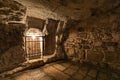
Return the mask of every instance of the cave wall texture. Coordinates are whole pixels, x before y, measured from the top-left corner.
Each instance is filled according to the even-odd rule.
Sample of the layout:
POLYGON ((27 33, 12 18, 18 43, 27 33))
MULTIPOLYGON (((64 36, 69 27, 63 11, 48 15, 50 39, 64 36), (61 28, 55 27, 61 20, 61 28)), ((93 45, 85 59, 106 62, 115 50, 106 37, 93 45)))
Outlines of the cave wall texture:
MULTIPOLYGON (((115 12, 117 13, 107 12, 109 13, 93 13, 95 14, 86 20, 81 20, 77 21, 77 24, 73 26, 69 29, 69 35, 67 39, 64 44, 64 47, 67 55, 70 60, 75 61, 81 62, 85 61, 86 62, 90 62, 94 64, 99 64, 101 65, 105 63, 105 64, 109 64, 112 67, 116 68, 120 68, 120 49, 120 17, 119 13, 115 12)), ((101 12, 103 11, 98 11, 98 10, 96 11, 101 12)))
POLYGON ((20 4, 12 0, 0 0, 0 73, 7 70, 11 69, 15 67, 20 63, 25 61, 24 54, 23 46, 24 44, 23 37, 25 29, 25 24, 21 23, 18 23, 21 21, 22 21, 25 16, 25 14, 26 8, 20 4), (15 22, 19 22, 17 23, 13 23, 15 22), (13 22, 11 22, 12 20, 13 22))
POLYGON ((0 23, 3 23, 11 21, 22 21, 26 12, 26 7, 25 7, 17 2, 12 0, 0 0, 0 23))
POLYGON ((20 63, 25 61, 24 55, 24 51, 23 47, 24 43, 23 38, 23 33, 25 30, 25 25, 21 24, 10 24, 8 25, 1 25, 0 28, 0 35, 1 33, 0 38, 0 72, 11 69, 12 68, 16 67, 20 63))

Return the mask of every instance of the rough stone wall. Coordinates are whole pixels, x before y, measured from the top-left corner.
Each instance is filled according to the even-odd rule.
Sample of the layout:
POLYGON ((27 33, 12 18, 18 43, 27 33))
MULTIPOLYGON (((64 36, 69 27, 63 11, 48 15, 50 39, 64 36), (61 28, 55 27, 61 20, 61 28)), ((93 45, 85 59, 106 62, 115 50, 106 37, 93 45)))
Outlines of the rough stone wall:
POLYGON ((26 8, 22 5, 17 2, 16 2, 12 0, 0 0, 0 23, 5 23, 11 21, 22 21, 24 17, 26 12, 26 8))
POLYGON ((23 34, 25 27, 25 25, 21 24, 10 24, 8 25, 1 25, 0 30, 0 72, 2 72, 2 71, 10 69, 17 66, 18 64, 24 61, 25 61, 24 52, 23 46, 24 44, 23 38, 23 34))
POLYGON ((79 21, 79 24, 75 26, 72 26, 69 31, 69 35, 68 38, 64 44, 65 50, 67 55, 70 60, 75 61, 81 62, 85 61, 87 62, 91 62, 95 64, 101 64, 106 63, 110 65, 111 67, 118 68, 120 69, 120 36, 119 17, 120 16, 116 14, 112 15, 102 15, 104 14, 100 15, 102 16, 92 17, 88 19, 83 21, 79 21))
POLYGON ((24 55, 23 44, 24 44, 23 39, 23 33, 25 28, 25 24, 21 23, 26 21, 23 20, 25 19, 26 9, 23 5, 20 4, 15 1, 11 0, 0 0, 0 73, 6 70, 12 69, 13 68, 19 65, 19 63, 23 62, 24 61, 25 61, 24 57, 23 53, 24 55))

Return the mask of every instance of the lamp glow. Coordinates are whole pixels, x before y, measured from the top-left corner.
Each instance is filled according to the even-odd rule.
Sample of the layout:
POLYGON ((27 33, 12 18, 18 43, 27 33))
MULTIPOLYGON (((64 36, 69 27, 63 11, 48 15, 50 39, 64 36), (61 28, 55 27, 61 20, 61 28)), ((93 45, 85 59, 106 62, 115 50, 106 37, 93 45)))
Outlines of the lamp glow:
POLYGON ((33 41, 36 37, 35 35, 32 35, 32 36, 33 41))

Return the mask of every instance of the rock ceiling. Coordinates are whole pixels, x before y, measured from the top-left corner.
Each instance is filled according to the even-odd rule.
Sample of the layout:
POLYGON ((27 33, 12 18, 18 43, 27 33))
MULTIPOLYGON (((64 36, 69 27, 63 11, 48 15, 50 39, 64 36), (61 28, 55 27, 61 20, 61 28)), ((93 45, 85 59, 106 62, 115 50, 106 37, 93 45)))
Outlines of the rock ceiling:
MULTIPOLYGON (((118 15, 120 12, 120 0, 14 0, 20 3, 26 7, 27 9, 27 15, 33 17, 44 19, 51 18, 58 20, 72 19, 81 20, 85 20, 92 17, 96 17, 96 18, 101 16, 102 15, 111 15, 111 14, 113 15, 117 13, 118 15)), ((8 16, 6 17, 10 20, 14 20, 14 16, 17 20, 15 20, 18 21, 23 18, 21 17, 24 16, 25 12, 23 11, 25 10, 24 7, 17 3, 13 3, 15 2, 12 0, 0 0, 0 14, 1 18, 5 18, 6 18, 5 14, 6 15, 10 15, 8 16), (15 8, 15 6, 16 6, 20 6, 16 8, 19 8, 21 9, 16 10, 12 8, 15 8), (16 15, 20 17, 17 19, 16 16, 16 15), (11 5, 7 4, 10 3, 11 5), (6 4, 7 6, 7 7, 5 6, 6 4), (14 6, 12 6, 13 4, 14 6)), ((3 19, 1 19, 2 22, 3 19)))
POLYGON ((3 23, 13 21, 19 21, 17 22, 23 21, 24 16, 25 18, 26 8, 24 6, 12 0, 0 0, 0 23, 3 23))
POLYGON ((58 19, 69 19, 67 18, 76 19, 86 19, 94 15, 105 14, 115 9, 118 9, 120 5, 120 0, 15 0, 21 3, 27 7, 28 9, 27 13, 28 13, 29 16, 37 17, 45 19, 49 17, 51 18, 58 19))

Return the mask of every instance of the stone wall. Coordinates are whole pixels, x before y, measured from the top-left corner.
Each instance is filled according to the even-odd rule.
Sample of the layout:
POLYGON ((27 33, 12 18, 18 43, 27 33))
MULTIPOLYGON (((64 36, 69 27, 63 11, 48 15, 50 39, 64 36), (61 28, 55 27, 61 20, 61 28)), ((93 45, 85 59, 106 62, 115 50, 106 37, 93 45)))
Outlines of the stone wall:
POLYGON ((22 21, 25 15, 26 11, 26 7, 25 7, 17 2, 13 0, 0 0, 0 23, 5 23, 11 21, 22 21))
POLYGON ((105 16, 107 15, 101 15, 103 16, 94 17, 90 17, 92 18, 83 21, 79 21, 79 24, 75 25, 77 26, 72 26, 69 31, 69 35, 67 40, 65 41, 64 45, 66 53, 69 59, 73 61, 83 62, 90 62, 94 64, 101 64, 106 63, 110 65, 111 67, 118 68, 120 69, 120 50, 120 35, 119 20, 119 15, 111 15, 105 16))
POLYGON ((11 69, 17 66, 22 62, 25 61, 24 54, 23 46, 24 44, 23 38, 23 34, 25 30, 25 23, 24 25, 26 18, 26 7, 25 7, 17 2, 13 0, 0 0, 0 73, 7 70, 11 69))
POLYGON ((24 52, 23 46, 24 44, 23 38, 23 34, 25 27, 25 25, 23 24, 16 24, 2 25, 1 23, 0 32, 0 72, 10 69, 17 66, 20 63, 24 61, 25 61, 24 52))

